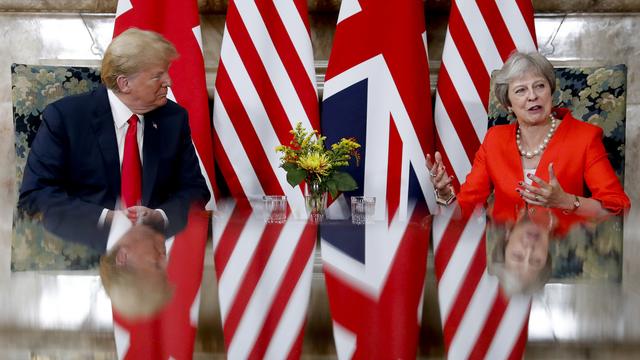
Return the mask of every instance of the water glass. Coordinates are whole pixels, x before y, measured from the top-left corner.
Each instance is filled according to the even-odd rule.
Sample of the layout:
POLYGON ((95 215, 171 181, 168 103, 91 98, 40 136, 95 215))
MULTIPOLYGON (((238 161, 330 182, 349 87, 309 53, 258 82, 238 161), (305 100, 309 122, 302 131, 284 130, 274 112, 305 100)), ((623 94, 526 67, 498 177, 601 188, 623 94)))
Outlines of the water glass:
POLYGON ((263 215, 265 222, 270 223, 282 223, 286 222, 287 214, 287 197, 283 195, 264 195, 263 198, 263 215))
POLYGON ((361 225, 374 222, 375 208, 376 197, 358 196, 351 196, 351 215, 353 224, 361 225))

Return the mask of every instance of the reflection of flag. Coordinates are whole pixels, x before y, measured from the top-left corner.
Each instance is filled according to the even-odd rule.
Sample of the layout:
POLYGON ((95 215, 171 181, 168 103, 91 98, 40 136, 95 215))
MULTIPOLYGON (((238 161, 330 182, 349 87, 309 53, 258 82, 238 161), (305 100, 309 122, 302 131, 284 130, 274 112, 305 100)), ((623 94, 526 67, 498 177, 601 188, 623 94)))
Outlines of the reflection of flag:
MULTIPOLYGON (((209 186, 213 185, 213 155, 201 38, 197 2, 180 0, 119 0, 117 9, 114 36, 131 27, 159 32, 175 45, 180 55, 170 68, 170 75, 173 81, 172 92, 175 100, 188 110, 193 141, 199 157, 203 174, 209 186)), ((195 208, 190 214, 187 227, 181 234, 177 235, 170 253, 168 268, 169 279, 176 287, 174 298, 161 314, 150 321, 133 324, 120 323, 115 325, 118 354, 129 359, 170 358, 182 359, 192 357, 198 315, 200 280, 201 282, 208 227, 208 220, 195 208)))
MULTIPOLYGON (((321 225, 322 251, 328 293, 334 325, 334 335, 339 358, 415 358, 419 325, 419 307, 424 281, 428 243, 428 231, 422 232, 408 223, 426 215, 425 198, 433 207, 433 194, 424 160, 425 154, 433 149, 433 126, 431 116, 431 100, 423 1, 399 1, 390 6, 388 1, 372 0, 367 2, 343 1, 341 7, 324 89, 322 129, 330 144, 344 137, 356 137, 362 148, 363 160, 359 166, 348 169, 360 186, 358 193, 376 197, 376 218, 386 220, 348 232, 332 231, 331 226, 321 225)), ((331 206, 340 206, 340 200, 331 206)))
MULTIPOLYGON (((532 6, 530 0, 508 0, 504 1, 453 1, 438 80, 438 88, 435 107, 435 119, 439 148, 443 154, 445 164, 461 183, 466 178, 476 151, 487 130, 487 113, 491 72, 499 68, 514 49, 531 51, 536 49, 532 6)), ((487 274, 484 231, 484 213, 476 213, 469 219, 451 221, 451 207, 434 220, 434 246, 436 276, 438 280, 439 301, 445 344, 450 359, 479 358, 497 359, 522 357, 527 336, 527 321, 529 313, 529 299, 514 298, 509 301, 498 287, 496 279, 487 274)))
POLYGON ((302 215, 305 211, 303 194, 299 187, 294 188, 287 183, 285 171, 279 167, 279 157, 275 150, 277 145, 290 143, 290 130, 300 121, 306 129, 319 128, 318 105, 306 1, 241 0, 229 2, 215 87, 213 123, 215 128, 214 151, 220 170, 237 206, 232 210, 234 215, 226 226, 218 217, 214 221, 214 253, 225 342, 229 358, 299 357, 310 288, 312 256, 316 235, 315 228, 302 222, 288 222, 284 225, 268 224, 252 216, 250 201, 265 195, 286 195, 293 214, 302 215))
POLYGON ((329 222, 320 225, 322 257, 330 307, 332 317, 335 343, 339 359, 415 359, 421 313, 421 300, 424 288, 430 226, 424 206, 414 207, 408 205, 408 220, 403 220, 396 217, 389 222, 380 221, 362 226, 352 225, 350 221, 342 222, 329 222))
POLYGON ((266 224, 259 212, 255 212, 244 202, 221 202, 213 222, 214 254, 221 314, 227 357, 231 359, 300 358, 304 326, 310 291, 315 243, 318 228, 313 224, 291 218, 285 224, 266 224))
POLYGON ((286 172, 279 165, 279 157, 275 150, 276 145, 289 144, 291 137, 290 130, 300 121, 306 129, 319 128, 318 107, 312 49, 310 40, 306 0, 287 1, 229 1, 216 82, 213 120, 215 131, 214 151, 218 164, 232 196, 240 201, 258 198, 265 194, 274 195, 286 195, 292 210, 297 214, 304 214, 304 197, 299 187, 294 188, 286 182, 286 172))

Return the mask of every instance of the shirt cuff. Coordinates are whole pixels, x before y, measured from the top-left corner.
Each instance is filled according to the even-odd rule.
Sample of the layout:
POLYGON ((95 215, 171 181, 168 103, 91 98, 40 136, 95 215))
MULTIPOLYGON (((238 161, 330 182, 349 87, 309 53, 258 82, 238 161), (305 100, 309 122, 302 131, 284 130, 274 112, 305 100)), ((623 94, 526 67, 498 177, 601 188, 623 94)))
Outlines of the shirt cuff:
POLYGON ((108 214, 109 209, 104 208, 102 211, 98 221, 98 228, 102 228, 105 224, 106 218, 108 214))
POLYGON ((164 210, 160 209, 154 209, 159 212, 160 212, 163 218, 164 222, 164 226, 165 230, 167 228, 169 224, 169 220, 164 210))

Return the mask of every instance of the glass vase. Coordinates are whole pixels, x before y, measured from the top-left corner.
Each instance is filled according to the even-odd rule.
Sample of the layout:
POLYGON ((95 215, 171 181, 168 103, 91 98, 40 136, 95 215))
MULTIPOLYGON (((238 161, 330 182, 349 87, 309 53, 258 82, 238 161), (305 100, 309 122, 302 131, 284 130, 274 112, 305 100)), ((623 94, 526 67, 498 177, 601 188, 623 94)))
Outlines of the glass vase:
POLYGON ((313 222, 318 223, 325 219, 325 212, 327 205, 327 199, 328 195, 319 182, 311 181, 313 182, 307 182, 307 186, 305 188, 305 202, 307 213, 309 215, 309 219, 313 222))

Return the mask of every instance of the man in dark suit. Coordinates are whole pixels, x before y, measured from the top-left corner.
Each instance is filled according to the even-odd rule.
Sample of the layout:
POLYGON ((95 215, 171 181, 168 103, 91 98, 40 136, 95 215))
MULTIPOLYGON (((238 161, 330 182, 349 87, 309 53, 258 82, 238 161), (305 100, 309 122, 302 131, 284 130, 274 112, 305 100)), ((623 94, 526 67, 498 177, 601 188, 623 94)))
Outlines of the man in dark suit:
POLYGON ((166 236, 172 236, 185 226, 190 205, 194 202, 206 202, 210 195, 200 169, 191 138, 187 110, 167 98, 171 80, 168 73, 169 66, 178 55, 174 46, 157 33, 135 29, 129 29, 113 40, 107 49, 103 58, 101 75, 104 85, 90 93, 64 98, 49 105, 43 112, 43 120, 31 148, 25 170, 19 198, 19 207, 28 214, 42 214, 45 228, 62 238, 83 243, 105 252, 109 225, 115 211, 122 211, 134 222, 149 224, 163 231, 166 236), (123 169, 132 152, 126 143, 132 136, 135 145, 133 153, 139 154, 137 175, 127 175, 123 169), (133 179, 134 183, 142 183, 134 204, 125 202, 126 184, 133 179))

